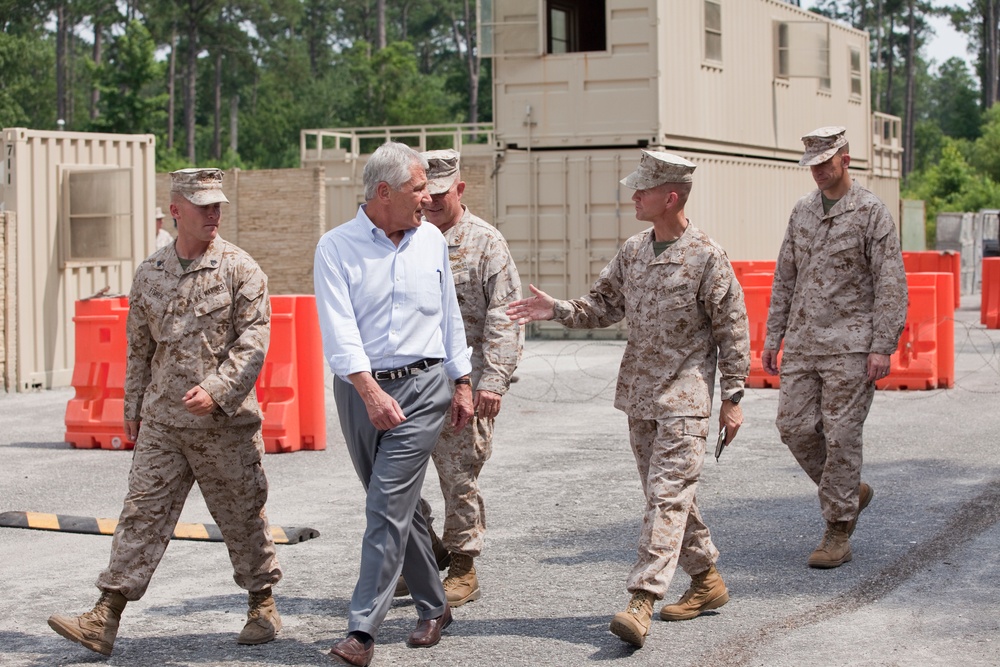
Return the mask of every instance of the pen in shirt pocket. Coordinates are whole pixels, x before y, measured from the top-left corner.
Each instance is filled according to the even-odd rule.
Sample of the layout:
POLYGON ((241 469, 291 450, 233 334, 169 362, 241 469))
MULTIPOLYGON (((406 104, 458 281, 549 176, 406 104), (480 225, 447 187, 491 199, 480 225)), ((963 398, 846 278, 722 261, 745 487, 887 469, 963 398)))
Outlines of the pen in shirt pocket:
POLYGON ((439 279, 439 285, 443 283, 443 275, 441 270, 437 269, 436 271, 438 275, 439 279))

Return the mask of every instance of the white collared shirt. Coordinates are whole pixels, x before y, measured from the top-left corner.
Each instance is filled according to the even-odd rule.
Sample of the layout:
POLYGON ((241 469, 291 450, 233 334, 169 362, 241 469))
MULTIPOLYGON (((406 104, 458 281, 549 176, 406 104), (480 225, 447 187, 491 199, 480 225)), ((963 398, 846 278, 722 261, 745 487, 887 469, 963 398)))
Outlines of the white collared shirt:
POLYGON ((318 242, 314 265, 314 284, 325 358, 335 374, 345 380, 353 373, 398 368, 426 358, 444 358, 446 372, 452 380, 471 372, 470 355, 450 267, 448 247, 439 229, 427 223, 406 231, 398 247, 369 219, 362 204, 354 219, 326 233, 318 242))

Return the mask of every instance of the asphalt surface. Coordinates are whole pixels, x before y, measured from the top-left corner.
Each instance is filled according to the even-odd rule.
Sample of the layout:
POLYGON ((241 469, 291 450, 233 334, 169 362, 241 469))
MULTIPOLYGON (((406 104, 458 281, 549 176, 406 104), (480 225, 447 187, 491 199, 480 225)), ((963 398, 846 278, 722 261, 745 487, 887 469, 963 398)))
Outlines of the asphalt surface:
MULTIPOLYGON (((1000 333, 979 326, 977 297, 966 297, 956 319, 957 388, 949 390, 877 393, 867 426, 864 477, 876 490, 852 540, 855 560, 835 570, 812 570, 804 563, 824 531, 814 488, 779 440, 774 426, 777 390, 750 390, 743 403, 747 422, 720 462, 706 460, 699 502, 722 556, 718 565, 733 598, 725 607, 688 622, 655 622, 645 647, 635 651, 607 631, 609 619, 629 600, 623 585, 632 561, 643 505, 623 414, 611 407, 622 341, 532 340, 497 423, 493 455, 482 476, 489 516, 486 551, 477 562, 483 598, 455 610, 455 621, 438 647, 410 650, 404 643, 416 620, 410 599, 397 599, 382 628, 373 665, 618 665, 821 666, 1000 665, 1000 527, 1000 458, 997 447, 997 400, 1000 395, 1000 333)), ((264 461, 272 488, 268 509, 273 524, 316 528, 318 539, 277 548, 286 575, 275 591, 284 626, 276 642, 251 648, 234 643, 245 615, 245 594, 233 583, 226 549, 219 543, 176 541, 170 545, 145 597, 126 608, 113 656, 106 659, 58 636, 45 624, 49 614, 87 611, 99 595, 93 581, 108 559, 110 537, 1 527, 0 665, 245 666, 327 665, 330 644, 345 633, 347 606, 357 574, 363 519, 361 487, 348 460, 329 389, 327 450, 270 455, 264 461)), ((63 441, 65 407, 72 389, 0 396, 0 510, 116 518, 124 495, 131 456, 123 452, 73 449, 63 441)), ((180 521, 212 522, 196 488, 180 521)), ((434 474, 429 472, 425 493, 439 514, 442 506, 434 474)), ((679 570, 667 598, 672 602, 685 590, 689 579, 679 570)))

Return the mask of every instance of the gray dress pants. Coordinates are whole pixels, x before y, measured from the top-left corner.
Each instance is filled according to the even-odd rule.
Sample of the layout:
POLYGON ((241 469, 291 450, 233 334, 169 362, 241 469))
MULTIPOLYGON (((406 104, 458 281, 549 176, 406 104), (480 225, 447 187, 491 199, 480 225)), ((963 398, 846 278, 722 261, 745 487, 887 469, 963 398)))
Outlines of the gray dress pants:
POLYGON ((352 384, 336 377, 334 381, 334 394, 341 426, 354 467, 366 491, 366 527, 362 545, 360 575, 350 602, 347 631, 360 631, 375 636, 390 607, 398 577, 403 574, 421 620, 436 618, 444 612, 446 601, 425 521, 417 506, 430 457, 449 412, 452 390, 443 366, 439 364, 426 371, 396 380, 381 382, 380 387, 396 400, 407 419, 390 431, 379 431, 371 424, 366 407, 352 384))

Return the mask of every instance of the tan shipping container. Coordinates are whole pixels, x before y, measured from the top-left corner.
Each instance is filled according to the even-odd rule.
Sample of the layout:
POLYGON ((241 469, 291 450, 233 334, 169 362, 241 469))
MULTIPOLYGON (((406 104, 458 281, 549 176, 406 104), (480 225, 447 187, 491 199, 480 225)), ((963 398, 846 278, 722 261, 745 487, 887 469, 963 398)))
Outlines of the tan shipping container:
POLYGON ((16 266, 16 280, 7 283, 6 356, 14 367, 5 369, 15 391, 68 386, 72 379, 75 340, 72 320, 76 301, 106 289, 111 294, 128 293, 136 264, 154 250, 155 168, 155 142, 153 135, 122 135, 31 130, 23 128, 3 129, 1 145, 3 160, 0 175, 0 211, 16 213, 6 264, 16 266))
POLYGON ((872 147, 867 34, 778 0, 609 0, 587 3, 568 3, 574 10, 563 12, 556 4, 534 0, 496 0, 480 4, 483 53, 493 59, 494 123, 499 148, 572 148, 659 145, 685 149, 792 160, 801 152, 800 136, 821 125, 846 125, 856 168, 867 169, 872 147), (553 14, 558 12, 568 24, 567 42, 557 41, 553 14))

